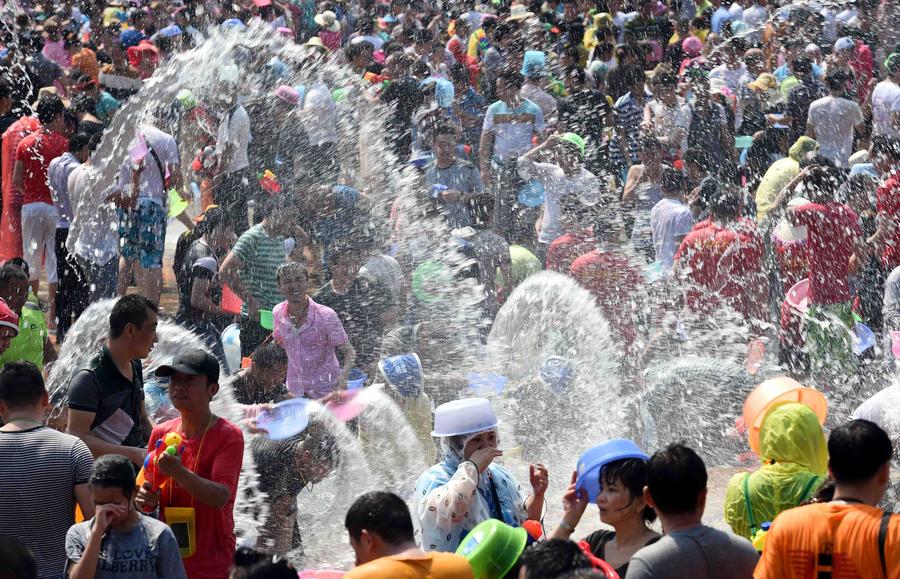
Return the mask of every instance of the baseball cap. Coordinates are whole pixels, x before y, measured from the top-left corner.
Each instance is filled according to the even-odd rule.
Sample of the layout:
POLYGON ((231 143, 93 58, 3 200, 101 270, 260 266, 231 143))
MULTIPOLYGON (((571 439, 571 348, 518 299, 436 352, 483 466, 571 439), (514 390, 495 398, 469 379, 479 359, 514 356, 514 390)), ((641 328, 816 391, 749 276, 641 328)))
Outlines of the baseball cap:
POLYGON ((4 300, 0 299, 0 325, 15 330, 17 336, 19 332, 18 322, 19 324, 19 317, 12 311, 4 300))
POLYGON ((159 366, 156 370, 156 375, 160 377, 169 377, 176 373, 192 376, 204 375, 208 377, 209 383, 218 383, 219 377, 219 362, 213 355, 206 351, 201 349, 190 349, 183 353, 176 356, 170 364, 159 366))

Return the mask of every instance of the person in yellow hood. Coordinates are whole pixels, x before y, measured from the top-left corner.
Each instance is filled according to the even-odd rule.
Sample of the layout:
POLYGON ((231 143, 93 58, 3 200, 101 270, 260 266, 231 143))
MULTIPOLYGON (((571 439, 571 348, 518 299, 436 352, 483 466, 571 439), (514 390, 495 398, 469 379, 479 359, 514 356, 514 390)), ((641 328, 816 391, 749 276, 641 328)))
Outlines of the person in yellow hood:
POLYGON ((770 410, 764 419, 760 431, 760 458, 763 465, 756 472, 736 474, 730 481, 727 488, 724 508, 725 519, 735 534, 751 539, 762 523, 773 521, 780 512, 797 506, 809 499, 826 478, 828 458, 826 440, 816 413, 807 406, 799 403, 784 403, 770 410))
POLYGON ((757 220, 762 225, 782 189, 790 183, 792 179, 800 173, 800 161, 807 153, 818 150, 818 143, 810 137, 802 136, 790 147, 788 157, 775 161, 765 173, 756 192, 757 220))

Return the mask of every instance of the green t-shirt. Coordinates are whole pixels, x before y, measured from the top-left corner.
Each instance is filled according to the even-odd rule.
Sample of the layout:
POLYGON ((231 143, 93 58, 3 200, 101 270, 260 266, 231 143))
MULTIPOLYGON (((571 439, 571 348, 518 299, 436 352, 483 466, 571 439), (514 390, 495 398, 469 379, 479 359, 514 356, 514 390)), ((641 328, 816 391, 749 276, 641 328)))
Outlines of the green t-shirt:
POLYGON ((19 334, 11 342, 9 347, 0 357, 0 367, 8 363, 18 361, 29 361, 33 363, 39 368, 43 368, 43 347, 48 334, 47 326, 40 309, 35 303, 27 302, 23 308, 19 321, 19 334))
MULTIPOLYGON (((234 246, 232 251, 240 258, 243 265, 239 272, 240 279, 243 286, 260 304, 261 309, 272 310, 276 304, 284 300, 277 288, 276 276, 277 268, 286 261, 283 238, 269 236, 261 224, 257 224, 242 234, 234 246)), ((246 303, 242 307, 242 314, 247 315, 246 303)))

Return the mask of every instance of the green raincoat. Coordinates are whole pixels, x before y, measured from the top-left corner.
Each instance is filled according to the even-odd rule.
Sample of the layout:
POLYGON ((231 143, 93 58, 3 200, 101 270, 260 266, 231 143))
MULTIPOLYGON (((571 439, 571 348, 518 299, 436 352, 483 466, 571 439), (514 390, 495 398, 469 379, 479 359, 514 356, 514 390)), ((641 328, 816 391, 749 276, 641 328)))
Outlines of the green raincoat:
POLYGON ((825 436, 814 411, 800 403, 784 403, 770 410, 764 419, 760 432, 760 442, 762 467, 755 472, 736 474, 729 482, 724 506, 726 522, 730 525, 734 533, 750 539, 763 522, 772 522, 780 512, 792 508, 809 499, 826 477, 828 456, 825 436))

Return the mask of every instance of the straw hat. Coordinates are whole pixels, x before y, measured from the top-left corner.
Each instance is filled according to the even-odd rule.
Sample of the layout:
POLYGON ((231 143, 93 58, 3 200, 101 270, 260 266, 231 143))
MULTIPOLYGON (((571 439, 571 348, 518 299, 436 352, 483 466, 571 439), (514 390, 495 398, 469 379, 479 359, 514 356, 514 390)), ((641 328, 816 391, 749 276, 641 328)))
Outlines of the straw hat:
POLYGON ((509 21, 518 21, 527 19, 533 17, 534 13, 527 10, 527 7, 521 4, 512 4, 510 7, 510 15, 504 20, 509 21))
POLYGON ((329 48, 325 46, 321 39, 317 36, 312 36, 302 45, 311 48, 319 49, 327 53, 331 52, 329 48))
POLYGON ((314 20, 316 24, 330 32, 339 32, 341 29, 341 24, 337 21, 337 17, 334 12, 326 10, 323 13, 315 15, 314 20))
POLYGON ((776 77, 770 73, 761 73, 757 79, 746 84, 747 87, 755 91, 763 91, 776 90, 778 87, 778 82, 776 77))

